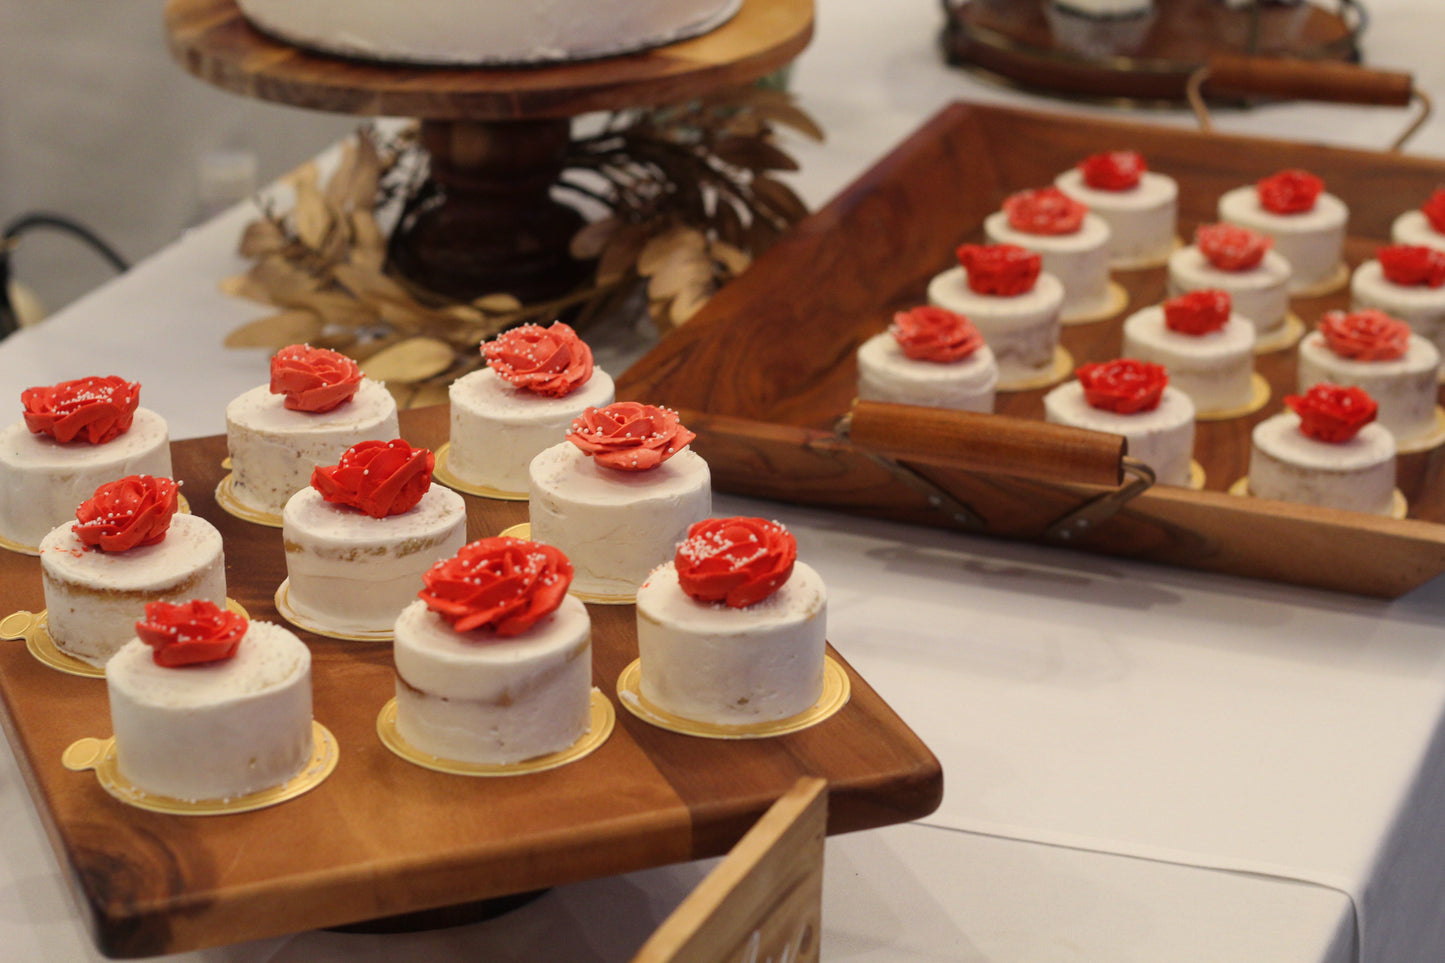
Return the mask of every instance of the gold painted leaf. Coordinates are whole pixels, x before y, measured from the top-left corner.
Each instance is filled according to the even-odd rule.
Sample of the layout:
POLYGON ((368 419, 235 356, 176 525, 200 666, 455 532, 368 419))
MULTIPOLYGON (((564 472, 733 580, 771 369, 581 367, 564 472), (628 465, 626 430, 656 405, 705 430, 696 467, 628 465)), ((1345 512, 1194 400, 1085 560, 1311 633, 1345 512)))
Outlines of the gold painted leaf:
POLYGON ((333 270, 333 276, 337 283, 361 300, 383 300, 405 305, 413 305, 415 301, 406 289, 393 279, 377 270, 372 270, 352 264, 339 264, 333 270))
POLYGON ((676 226, 649 240, 640 251, 636 265, 638 272, 644 276, 650 276, 674 260, 684 260, 705 252, 708 240, 700 230, 686 226, 676 226))
POLYGON ((776 170, 796 171, 799 166, 796 161, 778 148, 760 138, 734 137, 725 137, 717 140, 713 146, 714 153, 722 160, 735 166, 755 171, 776 170))
POLYGON ((298 170, 292 179, 296 197, 291 216, 298 238, 314 251, 321 248, 333 226, 334 218, 318 185, 315 163, 308 163, 298 170))
POLYGON ((807 206, 790 187, 778 180, 764 176, 759 176, 752 179, 751 186, 753 193, 781 216, 790 222, 800 220, 808 214, 807 206))
POLYGON ((424 337, 414 337, 395 344, 373 355, 361 364, 362 371, 369 377, 384 381, 414 382, 437 375, 448 368, 453 363, 454 353, 450 345, 440 340, 424 337))
POLYGON ((484 312, 492 314, 500 314, 516 312, 523 308, 522 302, 513 295, 505 293, 494 293, 474 299, 470 304, 484 312))
POLYGON ((276 304, 280 306, 270 295, 269 291, 262 285, 258 283, 247 273, 226 278, 219 282, 218 289, 224 294, 234 297, 261 302, 267 304, 276 304))
POLYGON ((386 239, 372 212, 368 210, 357 209, 351 213, 350 218, 354 242, 350 255, 351 263, 361 268, 381 272, 386 258, 386 239))
POLYGON ((604 249, 612 236, 622 226, 622 221, 614 216, 591 222, 579 230, 572 238, 569 245, 569 252, 575 260, 590 260, 598 257, 604 249))
POLYGON ((647 229, 642 225, 629 224, 616 231, 606 245, 599 258, 596 274, 596 278, 599 284, 605 285, 620 281, 636 265, 640 253, 648 238, 647 229))
POLYGON ((754 104, 754 108, 760 116, 781 125, 786 126, 818 142, 825 141, 825 133, 817 122, 790 100, 786 102, 772 101, 754 104))
POLYGON ((686 258, 679 258, 665 265, 651 276, 648 286, 648 296, 657 299, 674 297, 686 289, 708 285, 712 282, 713 270, 710 261, 704 256, 694 256, 686 258))
POLYGON ((321 335, 324 325, 320 317, 307 310, 291 309, 247 323, 229 333, 224 340, 224 346, 231 348, 265 347, 274 350, 293 344, 313 341, 321 335))
POLYGON ((709 284, 688 287, 679 292, 673 299, 669 308, 668 316, 673 325, 680 326, 692 318, 707 302, 715 289, 709 284))
POLYGON ((743 273, 750 265, 752 261, 751 255, 731 243, 719 240, 712 243, 709 250, 712 258, 720 263, 726 268, 729 275, 735 277, 743 273))
POLYGON ((288 241, 280 225, 268 218, 262 218, 252 222, 244 229, 238 249, 241 256, 253 259, 280 252, 286 245, 288 241))

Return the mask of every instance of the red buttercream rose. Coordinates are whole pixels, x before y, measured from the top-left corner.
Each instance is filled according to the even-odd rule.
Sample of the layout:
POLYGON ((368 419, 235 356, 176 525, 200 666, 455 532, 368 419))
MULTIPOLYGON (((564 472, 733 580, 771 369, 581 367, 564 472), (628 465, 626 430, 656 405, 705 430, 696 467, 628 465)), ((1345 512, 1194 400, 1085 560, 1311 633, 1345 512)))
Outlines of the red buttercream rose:
POLYGON ((1393 284, 1404 286, 1438 288, 1445 284, 1445 252, 1430 247, 1415 245, 1391 245, 1380 248, 1377 253, 1384 277, 1393 284))
POLYGON ((1433 229, 1438 233, 1445 234, 1445 187, 1438 187, 1420 208, 1433 229))
POLYGON ((418 596, 460 633, 486 627, 501 636, 514 636, 525 631, 561 605, 573 577, 573 567, 565 555, 554 546, 510 537, 492 537, 469 543, 454 557, 440 561, 423 575, 425 586, 418 596))
POLYGON ((1077 369, 1076 374, 1083 388, 1086 402, 1094 408, 1120 414, 1133 414, 1154 410, 1159 404, 1168 381, 1166 369, 1160 365, 1129 358, 1121 358, 1106 362, 1086 364, 1077 369))
POLYGON ((1071 198, 1054 185, 1015 193, 1004 200, 1003 207, 1009 225, 1016 230, 1024 233, 1040 235, 1055 235, 1072 234, 1079 230, 1088 211, 1087 206, 1071 198))
POLYGON ((346 451, 335 466, 318 466, 312 471, 311 484, 327 502, 351 506, 377 518, 400 514, 413 508, 430 489, 435 461, 433 451, 413 448, 402 438, 387 442, 372 440, 360 442, 346 451))
POLYGON ((964 244, 955 251, 959 262, 966 272, 968 287, 975 293, 997 296, 1016 296, 1032 290, 1041 271, 1042 258, 1039 254, 1016 245, 1001 244, 989 245, 964 244))
POLYGON ((1368 393, 1356 386, 1344 387, 1327 383, 1313 385, 1303 396, 1287 395, 1283 402, 1301 418, 1300 431, 1314 440, 1332 443, 1342 443, 1353 439, 1365 425, 1375 420, 1378 405, 1368 393))
POLYGON ((1367 309, 1353 312, 1333 311, 1325 312, 1317 326, 1330 350, 1340 357, 1360 361, 1382 361, 1395 360, 1404 356, 1408 349, 1411 330, 1408 324, 1376 309, 1367 309))
POLYGON ((194 600, 182 603, 152 602, 146 605, 144 618, 136 623, 137 634, 142 641, 154 649, 153 659, 156 664, 172 668, 220 661, 234 657, 249 626, 247 619, 235 612, 220 607, 210 600, 194 600))
POLYGON ((138 405, 140 385, 115 376, 82 378, 47 386, 32 387, 23 391, 21 397, 26 425, 32 433, 49 435, 61 444, 77 439, 93 444, 104 444, 130 429, 138 405))
POLYGON ((925 305, 895 314, 889 330, 907 358, 938 363, 952 363, 968 358, 984 345, 984 339, 973 324, 964 316, 940 307, 925 305))
POLYGON ((593 373, 593 357, 590 349, 567 323, 557 322, 546 328, 536 324, 523 325, 502 334, 480 348, 490 367, 502 378, 518 388, 553 398, 565 396, 588 381, 593 373))
POLYGON ((588 407, 573 423, 566 438, 582 451, 594 457, 598 464, 625 471, 641 471, 655 468, 678 452, 697 436, 681 424, 677 411, 633 402, 617 402, 603 408, 588 407))
POLYGON ((337 351, 315 348, 301 343, 280 349, 271 359, 270 393, 285 395, 284 405, 287 409, 317 413, 333 410, 350 399, 360 387, 362 375, 355 361, 337 351))
POLYGON ((1232 308, 1232 299, 1228 292, 1217 289, 1199 289, 1162 302, 1166 327, 1173 331, 1189 335, 1200 336, 1218 331, 1228 322, 1232 308))
POLYGON ((1217 223, 1198 227, 1196 234, 1196 245, 1206 258, 1215 268, 1225 271, 1242 271, 1254 268, 1262 261, 1266 253, 1273 245, 1273 238, 1233 224, 1217 223))
POLYGON ((1096 190, 1123 191, 1137 187, 1147 166, 1143 155, 1132 149, 1099 153, 1087 157, 1077 165, 1086 184, 1096 190))
POLYGON ((742 608, 764 600, 778 590, 790 577, 797 554, 796 539, 782 525, 760 518, 734 517, 699 521, 689 528, 687 538, 679 545, 674 561, 681 589, 700 602, 725 602, 729 607, 742 608))
POLYGON ((96 489, 92 497, 81 503, 76 510, 77 523, 71 529, 83 544, 110 552, 122 552, 138 546, 157 544, 165 538, 172 518, 178 509, 178 486, 172 479, 145 475, 132 475, 102 485, 96 489))
POLYGON ((1324 188, 1324 182, 1317 176, 1307 171, 1298 169, 1285 169, 1258 181, 1256 187, 1259 202, 1264 209, 1276 214, 1292 214, 1311 211, 1324 188))

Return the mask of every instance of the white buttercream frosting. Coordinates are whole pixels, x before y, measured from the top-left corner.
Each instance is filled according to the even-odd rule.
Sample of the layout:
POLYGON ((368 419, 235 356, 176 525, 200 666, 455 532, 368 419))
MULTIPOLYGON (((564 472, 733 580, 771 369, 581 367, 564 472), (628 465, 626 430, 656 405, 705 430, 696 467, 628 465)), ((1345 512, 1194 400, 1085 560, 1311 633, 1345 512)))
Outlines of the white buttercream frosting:
POLYGON ((1168 260, 1168 292, 1171 296, 1201 289, 1222 289, 1231 295, 1233 311, 1251 322, 1260 337, 1278 330, 1284 324, 1289 308, 1289 289, 1291 270, 1289 263, 1273 250, 1266 253, 1260 263, 1253 268, 1240 271, 1228 271, 1215 268, 1195 244, 1176 249, 1168 260))
POLYGON ((1292 214, 1279 214, 1266 210, 1259 202, 1257 189, 1251 184, 1225 192, 1218 201, 1219 220, 1242 226, 1274 238, 1273 250, 1289 262, 1292 270, 1290 284, 1291 290, 1308 289, 1328 280, 1342 262, 1345 231, 1349 208, 1336 196, 1321 192, 1311 210, 1292 214))
MULTIPOLYGON (((1434 344, 1437 350, 1445 354, 1445 286, 1436 288, 1425 285, 1397 285, 1386 278, 1379 260, 1371 260, 1363 263, 1353 272, 1351 280, 1352 309, 1375 308, 1409 324, 1414 332, 1434 344)), ((1445 250, 1445 238, 1438 243, 1445 250)))
POLYGON ((1253 429, 1249 473, 1249 491, 1257 497, 1378 514, 1389 514, 1392 508, 1396 466, 1396 448, 1392 434, 1379 424, 1367 424, 1352 440, 1338 444, 1313 440, 1299 431, 1300 417, 1289 410, 1261 422, 1253 429))
POLYGON ((1386 428, 1399 440, 1407 440, 1430 433, 1434 429, 1440 355, 1435 346, 1418 335, 1411 334, 1405 356, 1395 360, 1365 361, 1342 358, 1331 351, 1322 332, 1313 332, 1300 341, 1297 372, 1298 388, 1301 393, 1321 382, 1362 387, 1379 405, 1376 422, 1386 428))
POLYGON ((1391 234, 1393 243, 1431 247, 1436 249, 1445 250, 1445 236, 1436 231, 1422 211, 1415 209, 1399 214, 1392 223, 1391 234))
POLYGON ((1058 174, 1054 182, 1062 191, 1085 205, 1108 224, 1110 231, 1109 249, 1111 264, 1117 268, 1163 261, 1173 250, 1176 237, 1178 187, 1174 178, 1152 171, 1144 171, 1136 187, 1117 191, 1090 187, 1077 167, 1058 174))
POLYGON ((859 399, 992 413, 999 370, 992 351, 986 344, 966 358, 948 364, 908 359, 891 332, 883 332, 865 341, 857 351, 859 399))
POLYGON ((1106 222, 1096 214, 1087 213, 1079 230, 1070 234, 1052 235, 1033 234, 1017 231, 1009 225, 1007 212, 998 211, 985 218, 984 229, 990 243, 1015 245, 1037 252, 1042 258, 1042 271, 1055 277, 1063 287, 1064 295, 1062 314, 1065 318, 1088 315, 1101 311, 1109 304, 1109 253, 1110 230, 1106 222))
POLYGON ((1034 377, 1051 370, 1056 346, 1059 340, 1059 319, 1064 300, 1063 285, 1051 274, 1041 273, 1029 291, 1013 296, 980 295, 968 287, 966 270, 959 265, 935 276, 929 283, 927 294, 929 303, 965 316, 975 325, 992 351, 998 366, 1000 380, 1005 383, 1034 377))
POLYGON ((1252 397, 1252 378, 1256 337, 1253 326, 1239 314, 1233 314, 1220 330, 1197 336, 1174 331, 1167 326, 1163 306, 1156 305, 1145 308, 1126 319, 1123 330, 1123 355, 1162 365, 1168 370, 1170 385, 1188 395, 1197 412, 1210 412, 1237 408, 1248 404, 1252 397))
POLYGON ((1046 421, 1124 436, 1127 440, 1127 454, 1152 467, 1160 484, 1185 485, 1189 482, 1194 438, 1194 406, 1183 392, 1171 386, 1165 388, 1159 405, 1154 410, 1130 414, 1119 414, 1094 408, 1086 401, 1081 383, 1074 379, 1053 389, 1044 397, 1046 421))

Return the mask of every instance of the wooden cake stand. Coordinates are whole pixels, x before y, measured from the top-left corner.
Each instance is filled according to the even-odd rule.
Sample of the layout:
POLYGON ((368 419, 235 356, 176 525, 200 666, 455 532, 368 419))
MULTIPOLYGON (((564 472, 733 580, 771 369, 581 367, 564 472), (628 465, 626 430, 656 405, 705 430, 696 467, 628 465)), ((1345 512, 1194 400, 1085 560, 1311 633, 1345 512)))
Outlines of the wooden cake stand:
POLYGON ((442 201, 410 218, 392 235, 392 263, 399 272, 424 288, 460 300, 505 290, 527 301, 564 293, 579 282, 586 266, 568 256, 568 242, 584 221, 576 211, 550 197, 570 142, 572 118, 590 112, 637 108, 684 100, 758 79, 790 62, 809 42, 813 27, 813 0, 746 0, 732 20, 700 37, 625 56, 547 66, 466 68, 380 64, 314 53, 277 40, 251 27, 232 0, 168 0, 164 14, 168 43, 175 58, 193 75, 232 93, 299 107, 355 115, 419 117, 421 136, 442 201))

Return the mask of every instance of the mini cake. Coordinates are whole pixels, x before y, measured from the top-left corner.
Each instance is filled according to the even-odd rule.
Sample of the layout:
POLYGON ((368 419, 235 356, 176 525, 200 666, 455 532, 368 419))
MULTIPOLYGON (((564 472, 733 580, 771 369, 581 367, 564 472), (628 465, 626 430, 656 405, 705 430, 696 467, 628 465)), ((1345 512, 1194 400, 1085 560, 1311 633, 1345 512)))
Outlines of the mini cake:
POLYGON ((1362 388, 1317 384, 1302 396, 1287 396, 1284 401, 1292 409, 1261 422, 1253 431, 1248 480, 1249 492, 1258 497, 1378 514, 1391 514, 1395 488, 1396 446, 1390 431, 1372 422, 1376 404, 1362 388))
POLYGON ((1083 365, 1077 370, 1077 379, 1052 389, 1044 398, 1046 421, 1121 435, 1127 439, 1127 454, 1153 468, 1158 483, 1184 486, 1190 482, 1195 410, 1187 395, 1168 385, 1168 375, 1162 366, 1126 357, 1104 363, 1083 365))
POLYGON ((204 599, 223 607, 226 603, 226 584, 221 536, 210 523, 194 515, 176 515, 177 487, 171 479, 148 476, 130 476, 102 486, 74 512, 78 522, 56 526, 40 543, 40 557, 49 637, 62 652, 94 666, 101 666, 134 635, 133 627, 148 602, 204 599))
POLYGON ((1189 396, 1198 416, 1245 407, 1252 401, 1255 330, 1247 320, 1231 311, 1230 295, 1220 290, 1201 289, 1144 309, 1130 316, 1124 323, 1123 342, 1125 355, 1165 366, 1172 386, 1189 396))
POLYGON ((180 604, 150 603, 134 628, 137 634, 105 666, 118 773, 145 793, 187 801, 230 800, 284 784, 308 766, 314 752, 310 650, 295 635, 278 625, 252 621, 203 600, 180 604))
POLYGON ((339 636, 389 633, 396 618, 422 587, 423 573, 437 561, 455 554, 466 541, 466 507, 461 495, 432 483, 433 454, 399 439, 388 442, 365 441, 347 450, 336 465, 315 468, 310 486, 292 496, 284 509, 282 534, 287 568, 286 605, 304 627, 339 636))
POLYGON ((567 749, 588 733, 592 672, 590 621, 585 605, 567 592, 572 572, 566 556, 554 547, 501 536, 471 543, 427 572, 420 600, 412 602, 395 621, 396 731, 412 748, 439 758, 461 762, 506 765, 567 749))
POLYGON ((1042 256, 1042 271, 1058 279, 1065 292, 1060 318, 1065 321, 1101 316, 1110 306, 1109 275, 1109 255, 1110 229, 1105 221, 1054 186, 1015 193, 1004 201, 1003 209, 988 216, 983 227, 991 243, 1021 246, 1037 252, 1042 256))
POLYGON ((1260 339, 1283 332, 1289 309, 1290 264, 1270 249, 1272 241, 1267 237, 1233 224, 1202 225, 1196 232, 1195 244, 1174 251, 1168 262, 1169 292, 1175 295, 1201 289, 1221 289, 1230 295, 1234 311, 1252 323, 1260 339))
POLYGON ((22 391, 23 418, 0 431, 0 538, 32 551, 52 528, 73 517, 76 507, 104 483, 133 474, 169 476, 172 472, 167 425, 159 415, 138 405, 140 385, 112 376, 80 379, 22 391))
POLYGON ((937 306, 925 306, 896 314, 890 329, 867 340, 857 351, 859 399, 983 412, 992 412, 999 367, 980 333, 967 318, 937 306))
POLYGON ((1378 309, 1409 324, 1414 332, 1434 344, 1438 350, 1445 350, 1445 239, 1439 248, 1417 245, 1392 245, 1379 249, 1377 259, 1364 262, 1354 271, 1351 281, 1352 306, 1356 309, 1378 309))
POLYGON ((1423 205, 1418 209, 1405 212, 1396 217, 1391 228, 1391 238, 1397 244, 1423 246, 1445 250, 1445 186, 1436 189, 1423 205))
POLYGON ((1111 268, 1126 269, 1153 266, 1164 262, 1175 247, 1178 198, 1178 186, 1173 178, 1148 170, 1144 157, 1135 150, 1105 152, 1087 157, 1074 168, 1057 175, 1055 185, 1105 221, 1110 229, 1109 253, 1111 268))
POLYGON ((1109 58, 1136 53, 1148 36, 1154 20, 1153 0, 1048 0, 1043 9, 1050 36, 1061 49, 1091 59, 1109 58))
POLYGON ((650 570, 668 558, 693 523, 707 516, 711 509, 710 474, 706 462, 686 446, 696 436, 681 424, 675 411, 631 402, 619 402, 602 409, 589 409, 575 421, 566 441, 542 452, 531 462, 529 507, 532 538, 563 549, 575 571, 572 590, 589 598, 630 601, 650 570))
POLYGON ((1297 374, 1300 392, 1320 382, 1363 388, 1378 406, 1376 422, 1390 431, 1401 444, 1434 431, 1440 354, 1431 342, 1411 333, 1408 325, 1377 310, 1369 309, 1348 314, 1340 311, 1325 312, 1316 330, 1300 342, 1297 374))
POLYGON ((1321 179, 1306 171, 1290 169, 1281 171, 1252 185, 1240 187, 1225 193, 1218 202, 1218 215, 1221 221, 1245 227, 1273 238, 1275 251, 1289 263, 1291 269, 1290 292, 1316 291, 1342 271, 1343 246, 1348 209, 1340 199, 1324 191, 1321 179))
POLYGON ((227 442, 231 462, 230 495, 241 508, 263 515, 279 516, 291 495, 307 486, 315 466, 334 463, 345 450, 363 440, 396 437, 399 433, 395 401, 383 385, 362 377, 355 362, 337 352, 294 344, 277 352, 271 362, 271 382, 237 396, 226 408, 227 442))
POLYGON ((755 518, 708 519, 692 526, 674 558, 652 572, 637 594, 640 695, 653 706, 684 719, 711 725, 743 725, 784 720, 811 708, 822 694, 826 643, 826 592, 821 577, 808 565, 796 562, 796 540, 779 524, 755 518))
POLYGON ((450 386, 450 439, 445 467, 450 476, 466 486, 525 496, 531 459, 564 436, 571 424, 587 407, 604 407, 614 400, 613 380, 604 372, 594 369, 591 351, 569 326, 558 321, 546 329, 533 323, 510 330, 481 348, 489 366, 460 378, 450 386))
POLYGON ((1042 272, 1042 258, 1037 253, 1016 245, 964 245, 956 250, 960 264, 934 277, 928 285, 928 300, 932 304, 968 318, 980 332, 996 360, 999 371, 997 388, 1006 390, 1015 385, 1034 383, 1051 374, 1059 338, 1059 319, 1064 297, 1063 288, 1057 278, 1042 272))

